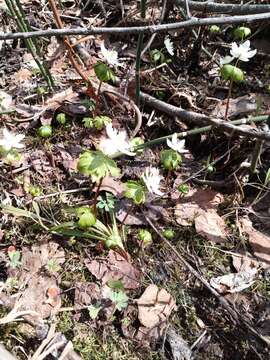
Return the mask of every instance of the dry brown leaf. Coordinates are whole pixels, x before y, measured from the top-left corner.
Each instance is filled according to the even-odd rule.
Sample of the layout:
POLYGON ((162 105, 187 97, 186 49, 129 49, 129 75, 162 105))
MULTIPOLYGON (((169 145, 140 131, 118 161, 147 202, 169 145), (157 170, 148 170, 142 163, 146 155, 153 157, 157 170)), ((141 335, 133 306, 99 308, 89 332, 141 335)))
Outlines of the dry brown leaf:
POLYGON ((152 284, 146 288, 144 292, 139 299, 136 300, 138 307, 138 317, 141 324, 147 328, 152 328, 157 326, 160 324, 164 324, 173 310, 176 310, 176 305, 175 301, 171 295, 164 289, 159 290, 157 286, 152 284))
POLYGON ((189 226, 192 224, 196 217, 211 209, 216 209, 219 204, 223 202, 223 195, 213 190, 209 189, 192 189, 187 196, 181 198, 175 208, 175 214, 177 223, 183 226, 189 226))
POLYGON ((255 229, 254 228, 251 221, 247 218, 242 218, 240 224, 241 228, 244 233, 248 234, 249 238, 249 242, 253 250, 253 252, 255 256, 261 263, 264 268, 269 268, 270 266, 270 237, 255 229))
POLYGON ((136 289, 140 287, 140 280, 141 274, 139 270, 134 267, 131 263, 118 253, 110 249, 108 256, 104 258, 96 260, 86 260, 85 264, 88 269, 97 279, 101 281, 103 285, 113 280, 121 280, 125 289, 136 289))
MULTIPOLYGON (((122 197, 125 190, 125 186, 124 185, 121 181, 111 177, 105 177, 104 179, 103 177, 101 188, 100 186, 100 191, 104 191, 112 193, 115 197, 120 198, 122 197)), ((97 188, 98 187, 96 187, 92 190, 96 192, 97 188)))
POLYGON ((101 296, 100 290, 97 284, 93 283, 84 283, 80 282, 75 284, 75 297, 74 302, 75 308, 78 308, 91 305, 93 301, 100 300, 101 296))
MULTIPOLYGON (((257 107, 257 101, 256 94, 250 94, 244 96, 233 99, 230 99, 230 104, 228 112, 228 117, 231 117, 245 114, 250 113, 256 111, 257 107)), ((224 118, 226 110, 226 106, 227 100, 224 100, 217 105, 212 112, 212 116, 220 118, 224 118)))
POLYGON ((217 214, 215 210, 211 209, 212 210, 205 211, 197 217, 195 219, 195 228, 197 232, 197 233, 205 237, 209 240, 214 243, 222 243, 226 241, 227 234, 226 233, 226 226, 225 222, 222 217, 221 217, 217 214))
POLYGON ((232 255, 232 261, 233 265, 237 272, 244 271, 245 271, 251 268, 258 268, 259 266, 259 264, 257 260, 253 258, 253 256, 247 252, 244 252, 246 253, 232 255))

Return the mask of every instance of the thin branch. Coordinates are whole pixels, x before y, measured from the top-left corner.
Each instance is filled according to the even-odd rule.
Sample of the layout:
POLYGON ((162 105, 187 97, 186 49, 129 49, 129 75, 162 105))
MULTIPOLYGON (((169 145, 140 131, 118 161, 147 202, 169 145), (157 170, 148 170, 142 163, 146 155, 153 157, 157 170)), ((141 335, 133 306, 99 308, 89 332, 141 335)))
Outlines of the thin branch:
POLYGON ((234 125, 230 122, 215 118, 202 114, 197 113, 190 111, 185 110, 162 101, 142 92, 141 91, 141 96, 145 103, 156 109, 161 111, 169 115, 174 116, 178 116, 183 120, 193 122, 197 124, 210 124, 228 132, 232 133, 234 132, 248 137, 261 139, 270 141, 270 134, 266 132, 244 129, 243 127, 234 125))
MULTIPOLYGON (((254 14, 265 13, 270 11, 270 5, 254 4, 256 5, 248 4, 234 4, 216 3, 208 1, 202 2, 189 0, 188 2, 190 10, 200 11, 208 13, 222 13, 227 14, 225 13, 240 15, 254 14)), ((185 6, 186 0, 175 0, 176 5, 185 6)))
POLYGON ((0 40, 14 39, 47 36, 45 37, 72 35, 84 35, 107 34, 123 34, 121 35, 148 33, 152 34, 156 32, 159 33, 171 31, 177 31, 184 28, 190 28, 217 24, 215 25, 228 24, 251 23, 270 19, 270 12, 267 13, 248 15, 220 17, 202 18, 203 19, 195 18, 185 21, 167 24, 153 25, 134 27, 110 27, 70 28, 54 29, 33 31, 31 32, 6 33, 0 32, 0 40))

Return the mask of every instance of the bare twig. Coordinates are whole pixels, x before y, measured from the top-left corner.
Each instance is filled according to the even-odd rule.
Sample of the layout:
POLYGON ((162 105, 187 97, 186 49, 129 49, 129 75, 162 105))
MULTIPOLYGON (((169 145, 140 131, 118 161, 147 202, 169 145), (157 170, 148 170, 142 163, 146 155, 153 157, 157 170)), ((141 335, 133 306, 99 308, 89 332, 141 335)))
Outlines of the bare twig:
POLYGON ((206 115, 184 110, 180 108, 167 103, 157 99, 145 93, 141 92, 141 96, 145 103, 158 110, 162 111, 167 114, 173 116, 179 116, 183 120, 193 122, 197 124, 210 124, 216 127, 231 133, 234 132, 248 137, 261 139, 270 141, 270 134, 266 132, 244 129, 243 127, 234 125, 233 123, 211 117, 206 115))
MULTIPOLYGON (((270 11, 270 5, 257 4, 253 5, 254 4, 237 4, 217 3, 206 1, 202 2, 189 0, 189 7, 191 10, 200 11, 207 13, 221 13, 225 14, 225 13, 241 15, 248 14, 252 14, 265 13, 270 11)), ((174 0, 176 4, 182 6, 186 4, 186 0, 174 0)))
POLYGON ((251 23, 270 19, 270 12, 265 12, 267 13, 258 14, 234 16, 202 18, 203 19, 196 18, 192 18, 189 20, 167 24, 153 25, 130 27, 108 27, 72 28, 66 29, 68 28, 41 30, 28 32, 8 33, 0 32, 0 40, 17 39, 22 38, 24 39, 33 37, 45 37, 75 35, 84 35, 107 34, 115 35, 120 34, 124 35, 131 34, 149 33, 152 34, 156 32, 159 33, 171 31, 180 31, 180 29, 198 27, 208 25, 234 24, 251 23))

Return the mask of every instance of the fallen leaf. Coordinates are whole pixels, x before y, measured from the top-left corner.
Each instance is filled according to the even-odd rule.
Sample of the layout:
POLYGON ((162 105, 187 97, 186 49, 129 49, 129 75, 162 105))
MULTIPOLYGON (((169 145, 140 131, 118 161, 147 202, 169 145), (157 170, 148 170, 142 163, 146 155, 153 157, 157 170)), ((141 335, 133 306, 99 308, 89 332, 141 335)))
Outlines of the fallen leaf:
POLYGON ((211 210, 205 211, 197 217, 195 219, 195 228, 197 233, 205 237, 210 241, 214 243, 222 243, 226 241, 227 235, 226 230, 226 226, 225 222, 222 217, 221 217, 217 214, 215 210, 211 210))
POLYGON ((106 284, 111 281, 120 280, 122 281, 124 289, 136 289, 140 287, 140 279, 141 275, 140 271, 133 266, 130 262, 118 253, 110 249, 108 256, 106 258, 95 260, 86 260, 85 264, 89 271, 99 280, 101 280, 102 285, 106 284))
POLYGON ((224 201, 223 195, 213 190, 207 189, 192 189, 189 194, 179 199, 179 203, 175 206, 175 214, 177 223, 183 226, 189 226, 192 224, 196 217, 202 214, 211 209, 217 209, 218 205, 224 201))
MULTIPOLYGON (((256 111, 257 107, 257 99, 256 94, 250 94, 248 95, 242 96, 234 99, 230 99, 230 104, 228 112, 228 117, 233 117, 250 113, 256 111)), ((227 100, 224 100, 217 105, 212 112, 212 116, 220 118, 224 118, 226 110, 227 102, 227 100)))
POLYGON ((220 293, 222 294, 227 293, 232 293, 239 292, 251 286, 254 282, 255 275, 256 275, 258 270, 256 268, 252 268, 245 271, 242 271, 237 273, 233 273, 217 277, 210 280, 210 285, 220 293))
MULTIPOLYGON (((123 194, 125 190, 125 186, 124 185, 121 181, 109 176, 104 178, 103 177, 101 188, 100 186, 100 191, 104 191, 112 193, 115 197, 119 198, 123 197, 123 194)), ((97 188, 97 186, 92 190, 96 192, 97 188)))
POLYGON ((232 261, 233 265, 237 272, 244 271, 245 271, 251 268, 255 268, 255 267, 259 268, 259 262, 255 259, 254 259, 252 255, 247 252, 244 252, 246 253, 232 255, 232 261))
POLYGON ((101 298, 101 293, 99 288, 97 284, 93 283, 84 283, 80 282, 75 284, 75 294, 74 303, 75 309, 90 305, 101 298))
POLYGON ((152 284, 146 288, 144 292, 139 299, 136 300, 138 307, 138 317, 141 324, 147 328, 152 328, 164 324, 173 310, 176 310, 176 305, 175 301, 171 295, 164 289, 159 290, 157 286, 152 284))
POLYGON ((253 227, 252 222, 247 218, 242 218, 240 224, 243 232, 247 234, 249 238, 249 242, 252 248, 255 257, 260 261, 262 266, 265 268, 269 268, 270 266, 270 237, 257 230, 253 227))

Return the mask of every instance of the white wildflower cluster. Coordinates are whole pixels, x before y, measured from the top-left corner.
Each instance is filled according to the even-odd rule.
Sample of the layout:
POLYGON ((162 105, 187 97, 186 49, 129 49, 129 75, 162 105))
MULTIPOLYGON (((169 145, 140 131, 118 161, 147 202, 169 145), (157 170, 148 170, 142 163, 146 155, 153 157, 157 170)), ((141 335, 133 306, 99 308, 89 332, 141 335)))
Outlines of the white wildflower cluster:
POLYGON ((123 65, 118 59, 118 54, 116 50, 110 50, 106 48, 104 42, 102 42, 101 45, 101 53, 104 59, 109 65, 114 66, 123 66, 123 65))
POLYGON ((159 196, 162 196, 163 194, 159 189, 160 185, 160 181, 164 178, 160 175, 158 168, 151 167, 147 167, 142 177, 142 181, 143 180, 147 188, 150 193, 155 194, 159 196))
POLYGON ((181 154, 182 153, 186 153, 189 151, 185 149, 185 140, 178 140, 177 135, 175 132, 172 136, 171 140, 169 139, 167 139, 167 143, 168 147, 169 147, 173 150, 181 154))

